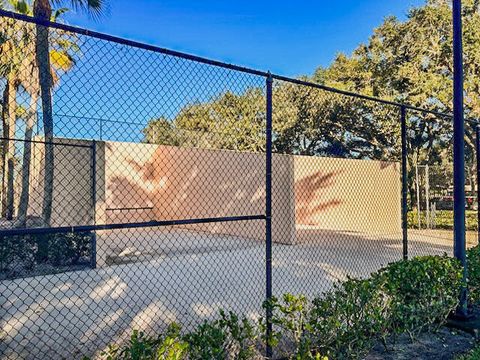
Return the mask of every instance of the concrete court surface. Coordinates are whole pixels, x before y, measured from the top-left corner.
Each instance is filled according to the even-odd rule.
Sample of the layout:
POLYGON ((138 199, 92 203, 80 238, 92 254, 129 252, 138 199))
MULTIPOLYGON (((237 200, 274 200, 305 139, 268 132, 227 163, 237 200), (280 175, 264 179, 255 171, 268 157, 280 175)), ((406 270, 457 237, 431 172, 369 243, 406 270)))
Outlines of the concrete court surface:
MULTIPOLYGON (((151 246, 140 249, 126 245, 123 252, 131 254, 147 253, 146 260, 120 264, 90 270, 4 281, 0 282, 0 352, 2 359, 70 358, 79 359, 84 355, 91 355, 111 342, 125 340, 133 328, 159 332, 169 323, 176 321, 188 328, 203 320, 214 316, 220 308, 230 309, 255 319, 262 315, 261 304, 264 298, 265 279, 264 242, 235 238, 222 235, 201 234, 186 230, 178 230, 155 234, 155 230, 148 229, 148 237, 165 242, 182 244, 169 254, 165 245, 157 256, 152 256, 151 246), (198 243, 194 246, 184 239, 194 239, 198 243)), ((296 245, 273 244, 273 274, 274 294, 279 295, 285 292, 302 293, 311 297, 329 289, 335 281, 345 279, 346 275, 357 277, 365 276, 390 262, 400 260, 402 252, 401 234, 370 234, 321 230, 307 227, 296 230, 299 241, 296 245)), ((452 243, 451 232, 409 230, 411 255, 451 253, 452 243)), ((473 243, 475 235, 469 234, 473 243)))

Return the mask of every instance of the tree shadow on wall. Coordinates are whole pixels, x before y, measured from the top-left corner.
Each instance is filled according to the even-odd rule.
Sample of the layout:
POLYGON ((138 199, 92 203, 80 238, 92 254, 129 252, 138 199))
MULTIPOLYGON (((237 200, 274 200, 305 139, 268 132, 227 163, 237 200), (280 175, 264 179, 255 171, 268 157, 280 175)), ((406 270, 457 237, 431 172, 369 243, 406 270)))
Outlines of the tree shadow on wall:
POLYGON ((328 210, 333 207, 339 206, 342 202, 341 200, 335 198, 324 201, 320 201, 324 195, 325 189, 329 188, 335 185, 335 178, 344 171, 342 170, 338 170, 324 173, 322 172, 317 172, 295 182, 295 208, 296 224, 315 224, 314 218, 320 213, 328 210))

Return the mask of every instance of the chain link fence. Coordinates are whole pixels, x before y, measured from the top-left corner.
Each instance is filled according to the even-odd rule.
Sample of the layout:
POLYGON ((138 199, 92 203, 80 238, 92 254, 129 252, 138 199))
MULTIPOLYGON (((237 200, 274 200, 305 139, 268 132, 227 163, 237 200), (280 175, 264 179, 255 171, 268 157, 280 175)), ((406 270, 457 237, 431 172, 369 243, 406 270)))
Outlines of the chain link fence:
MULTIPOLYGON (((451 190, 451 119, 445 115, 327 88, 323 86, 201 58, 59 24, 50 24, 1 11, 1 41, 0 80, 2 87, 2 173, 0 235, 0 352, 4 358, 80 358, 105 348, 108 343, 126 341, 133 328, 152 333, 161 331, 172 322, 178 322, 186 329, 217 315, 219 309, 231 310, 255 319, 266 315, 261 305, 266 298, 288 292, 313 296, 329 290, 333 283, 349 277, 364 277, 385 265, 410 255, 452 253, 450 194, 451 190), (47 43, 37 42, 43 33, 47 43)), ((468 173, 466 191, 477 191, 475 147, 469 143, 468 173)), ((477 195, 472 196, 472 232, 477 230, 477 195)), ((475 126, 466 135, 475 142, 475 126)))

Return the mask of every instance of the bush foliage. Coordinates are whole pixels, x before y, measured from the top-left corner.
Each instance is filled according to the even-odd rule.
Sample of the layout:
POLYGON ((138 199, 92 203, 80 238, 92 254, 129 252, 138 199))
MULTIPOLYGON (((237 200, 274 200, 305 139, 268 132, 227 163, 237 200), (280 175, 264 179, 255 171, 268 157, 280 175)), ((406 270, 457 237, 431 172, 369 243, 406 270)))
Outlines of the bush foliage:
POLYGON ((260 354, 257 349, 258 332, 256 327, 246 318, 240 318, 232 312, 226 313, 221 309, 219 319, 203 322, 194 331, 181 336, 181 327, 173 322, 167 329, 165 335, 150 337, 141 332, 134 330, 128 343, 121 348, 116 345, 111 345, 100 355, 107 360, 174 360, 235 359, 239 360, 261 358, 260 354))
MULTIPOLYGON (((435 213, 435 218, 430 219, 432 227, 436 229, 449 230, 453 230, 453 210, 437 210, 435 213)), ((477 211, 467 210, 465 218, 466 230, 471 231, 477 231, 478 227, 477 215, 477 211)), ((408 228, 413 229, 418 229, 418 219, 417 210, 407 212, 407 224, 408 228)), ((420 221, 422 229, 426 229, 427 225, 426 215, 426 211, 420 211, 420 221)))
POLYGON ((85 263, 89 263, 92 254, 91 243, 93 234, 89 233, 66 233, 64 234, 43 234, 19 236, 0 237, 0 276, 3 278, 11 278, 35 275, 36 269, 42 266, 51 270, 55 268, 76 266, 85 263))
MULTIPOLYGON (((263 304, 272 314, 273 331, 270 337, 265 337, 266 324, 263 318, 256 324, 231 312, 227 314, 221 310, 219 319, 202 323, 193 332, 181 335, 178 325, 171 325, 164 335, 152 339, 135 330, 129 343, 122 348, 111 346, 102 354, 107 360, 124 359, 138 360, 165 359, 250 359, 261 358, 261 350, 267 343, 273 347, 277 356, 300 360, 351 359, 360 357, 369 351, 375 342, 380 341, 386 346, 392 345, 399 334, 407 333, 414 339, 419 332, 435 330, 444 323, 450 312, 457 306, 462 280, 461 268, 456 260, 445 256, 426 256, 390 264, 367 279, 352 279, 336 284, 331 291, 310 301, 303 295, 284 294, 281 298, 274 297, 263 304)), ((471 250, 470 257, 474 254, 471 250)))
POLYGON ((457 261, 446 256, 441 257, 435 256, 425 256, 406 261, 393 263, 377 273, 376 277, 382 278, 382 291, 391 299, 389 307, 389 316, 390 326, 396 334, 407 332, 413 337, 420 332, 426 330, 434 330, 445 321, 451 310, 458 305, 459 291, 462 284, 462 275, 461 268, 457 261))
POLYGON ((479 304, 480 302, 480 244, 467 250, 468 277, 468 284, 469 298, 472 303, 479 304))

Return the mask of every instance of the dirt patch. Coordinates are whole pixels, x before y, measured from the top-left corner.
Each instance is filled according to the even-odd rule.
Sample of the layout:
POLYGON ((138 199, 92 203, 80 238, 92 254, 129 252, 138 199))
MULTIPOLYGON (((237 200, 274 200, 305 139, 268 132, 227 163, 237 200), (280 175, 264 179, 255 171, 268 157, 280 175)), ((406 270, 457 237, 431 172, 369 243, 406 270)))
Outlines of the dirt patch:
POLYGON ((383 345, 379 343, 374 348, 365 358, 365 360, 399 360, 422 359, 448 360, 453 359, 458 355, 462 354, 473 348, 475 344, 475 340, 473 336, 464 332, 443 327, 436 333, 425 333, 420 335, 416 341, 412 342, 407 335, 402 335, 397 341, 394 349, 390 351, 386 351, 383 345))

